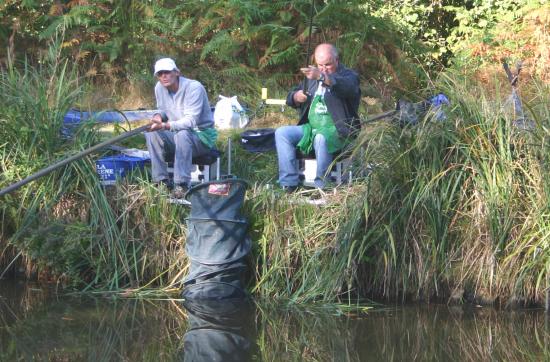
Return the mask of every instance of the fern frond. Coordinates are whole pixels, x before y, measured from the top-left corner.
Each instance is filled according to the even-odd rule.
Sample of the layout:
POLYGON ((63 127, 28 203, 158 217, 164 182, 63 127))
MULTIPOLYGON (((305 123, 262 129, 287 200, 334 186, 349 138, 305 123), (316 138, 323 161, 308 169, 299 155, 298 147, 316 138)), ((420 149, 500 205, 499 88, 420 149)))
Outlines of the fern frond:
POLYGON ((234 41, 229 32, 224 30, 218 33, 209 41, 205 44, 203 48, 201 53, 200 60, 203 61, 209 56, 220 61, 231 62, 234 58, 233 54, 238 46, 239 44, 234 41))

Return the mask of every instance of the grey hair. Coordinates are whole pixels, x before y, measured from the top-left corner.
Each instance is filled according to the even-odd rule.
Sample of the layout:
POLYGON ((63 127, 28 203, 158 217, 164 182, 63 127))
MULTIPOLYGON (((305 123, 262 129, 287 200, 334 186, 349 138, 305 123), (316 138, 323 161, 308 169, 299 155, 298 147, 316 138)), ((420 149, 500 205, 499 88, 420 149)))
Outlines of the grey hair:
POLYGON ((331 54, 335 60, 338 60, 339 58, 339 52, 338 50, 334 45, 330 44, 330 48, 331 54))

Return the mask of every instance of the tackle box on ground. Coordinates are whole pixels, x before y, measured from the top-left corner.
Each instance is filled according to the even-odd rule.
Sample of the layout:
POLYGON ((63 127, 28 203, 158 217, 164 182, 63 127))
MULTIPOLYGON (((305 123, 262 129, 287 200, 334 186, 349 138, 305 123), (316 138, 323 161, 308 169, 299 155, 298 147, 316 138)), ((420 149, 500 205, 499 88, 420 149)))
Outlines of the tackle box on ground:
POLYGON ((124 178, 128 172, 136 168, 144 168, 145 163, 149 161, 149 158, 129 156, 122 154, 111 156, 101 158, 96 161, 96 171, 103 185, 112 185, 116 183, 117 178, 124 178))

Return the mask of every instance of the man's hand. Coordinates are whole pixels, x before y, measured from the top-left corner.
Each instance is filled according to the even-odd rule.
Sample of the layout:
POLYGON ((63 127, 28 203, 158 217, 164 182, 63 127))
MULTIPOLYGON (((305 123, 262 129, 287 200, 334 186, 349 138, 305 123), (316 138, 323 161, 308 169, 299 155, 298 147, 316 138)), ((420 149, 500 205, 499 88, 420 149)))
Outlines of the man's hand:
POLYGON ((308 98, 306 94, 301 90, 299 90, 295 92, 293 96, 293 99, 296 104, 300 104, 306 102, 308 98))
POLYGON ((300 69, 301 71, 309 80, 322 81, 325 86, 330 86, 332 83, 330 78, 326 72, 320 70, 318 67, 310 65, 309 67, 300 69))
POLYGON ((157 113, 152 117, 151 122, 149 129, 150 132, 155 131, 167 129, 168 123, 163 123, 162 120, 161 115, 157 113))
POLYGON ((321 72, 317 67, 313 66, 310 65, 309 67, 305 68, 301 68, 300 70, 306 77, 307 78, 311 80, 317 80, 320 78, 321 74, 321 72))

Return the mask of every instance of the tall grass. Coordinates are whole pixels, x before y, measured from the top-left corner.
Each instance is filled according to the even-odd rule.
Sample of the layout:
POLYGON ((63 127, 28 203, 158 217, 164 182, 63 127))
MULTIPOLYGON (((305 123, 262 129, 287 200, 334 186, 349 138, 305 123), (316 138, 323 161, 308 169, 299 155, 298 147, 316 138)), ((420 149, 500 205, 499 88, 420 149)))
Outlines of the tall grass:
MULTIPOLYGON (((62 140, 60 136, 63 115, 77 98, 83 89, 73 67, 67 62, 60 61, 55 47, 51 47, 41 66, 35 69, 27 63, 15 65, 10 63, 7 69, 0 73, 0 86, 2 93, 0 104, 4 111, 0 121, 0 155, 2 172, 0 182, 1 186, 6 186, 48 165, 58 158, 66 154, 71 147, 78 147, 62 140)), ((38 210, 60 196, 60 185, 51 183, 54 178, 71 179, 71 173, 67 172, 64 177, 57 173, 53 174, 30 187, 23 188, 15 195, 6 196, 1 205, 1 215, 6 222, 2 224, 3 257, 8 249, 5 244, 6 239, 16 231, 21 232, 37 218, 38 210)), ((85 132, 84 140, 93 138, 93 133, 85 132)), ((64 185, 63 192, 70 191, 70 187, 64 185)))
MULTIPOLYGON (((514 119, 504 110, 503 102, 488 95, 479 85, 457 75, 447 74, 441 77, 439 86, 453 101, 453 108, 448 110, 448 119, 440 124, 427 118, 422 125, 401 129, 394 126, 381 127, 360 142, 369 158, 368 162, 380 165, 370 177, 369 188, 363 196, 368 214, 366 227, 376 238, 364 237, 362 242, 371 244, 359 258, 367 257, 371 262, 363 264, 362 291, 392 297, 401 296, 425 299, 450 296, 492 303, 498 297, 504 302, 513 298, 541 302, 546 288, 544 281, 548 264, 546 228, 547 203, 545 171, 549 162, 544 149, 547 136, 548 106, 539 113, 531 114, 536 126, 531 131, 512 126, 514 119)), ((545 97, 542 91, 536 97, 545 97)))
MULTIPOLYGON (((253 240, 251 290, 254 295, 271 298, 283 298, 296 303, 324 301, 347 303, 367 297, 468 300, 485 303, 542 302, 547 288, 549 219, 548 146, 549 94, 547 85, 535 84, 525 105, 534 126, 531 130, 515 126, 514 118, 505 106, 506 91, 493 94, 468 77, 450 72, 442 74, 434 84, 451 98, 452 106, 446 109, 447 119, 440 123, 428 115, 419 125, 403 127, 383 122, 368 126, 358 139, 354 154, 355 175, 368 175, 328 196, 328 204, 321 207, 300 203, 313 192, 290 196, 264 185, 276 183, 277 171, 275 153, 251 154, 240 149, 237 133, 222 134, 221 149, 229 137, 233 140, 231 171, 251 183, 245 207, 253 240)), ((189 210, 168 203, 161 191, 151 186, 148 173, 134 174, 114 187, 104 188, 98 182, 91 157, 72 164, 17 191, 2 201, 1 256, 8 265, 14 257, 31 272, 43 270, 80 289, 140 293, 176 291, 189 266, 184 251, 186 232, 184 220, 189 210)), ((57 160, 96 143, 99 136, 93 126, 82 127, 70 141, 60 136, 63 115, 82 93, 83 84, 75 70, 52 52, 40 68, 12 66, 1 74, 2 106, 6 111, 0 120, 0 156, 2 171, 0 185, 5 186, 57 160)))
POLYGON ((340 188, 327 207, 317 208, 310 205, 296 205, 291 198, 258 188, 250 193, 249 214, 253 222, 253 232, 257 241, 254 260, 256 275, 253 292, 262 296, 286 298, 294 302, 333 301, 348 302, 354 298, 377 297, 422 300, 445 300, 511 304, 543 303, 545 297, 548 260, 548 203, 546 173, 548 162, 546 147, 549 114, 547 86, 536 88, 533 101, 526 105, 534 125, 531 130, 518 127, 513 116, 505 106, 505 94, 489 94, 480 84, 457 74, 442 74, 436 85, 454 101, 444 122, 435 121, 429 113, 421 124, 402 128, 394 124, 379 124, 364 132, 354 153, 362 165, 354 171, 370 175, 350 188, 340 188))
MULTIPOLYGON (((179 263, 179 259, 167 258, 166 254, 176 249, 178 257, 181 244, 174 235, 180 232, 181 214, 176 206, 168 208, 165 198, 161 197, 144 181, 137 193, 135 188, 105 189, 100 185, 92 161, 100 155, 75 162, 32 183, 5 197, 1 205, 2 222, 0 257, 4 266, 26 267, 27 276, 35 276, 39 272, 49 271, 43 277, 54 276, 57 280, 84 288, 117 290, 148 285, 154 279, 158 285, 170 285, 173 278, 184 269, 179 266, 173 275, 165 272, 179 263)), ((99 134, 92 124, 84 125, 68 140, 62 134, 63 116, 77 102, 84 91, 83 80, 67 61, 62 61, 54 45, 40 67, 32 67, 26 63, 17 66, 13 64, 1 73, 0 84, 3 96, 0 102, 5 112, 1 120, 0 135, 2 170, 0 185, 4 187, 58 160, 75 154, 99 141, 99 134)))

